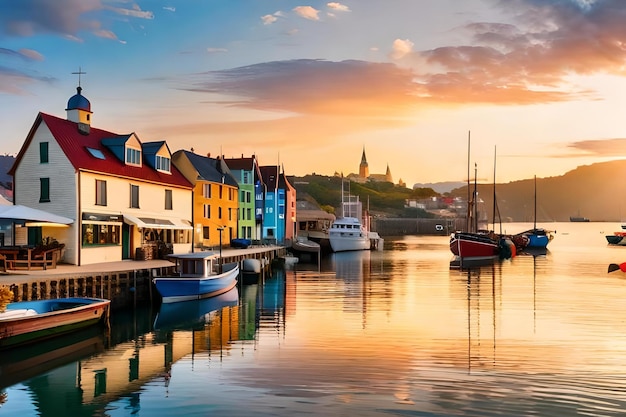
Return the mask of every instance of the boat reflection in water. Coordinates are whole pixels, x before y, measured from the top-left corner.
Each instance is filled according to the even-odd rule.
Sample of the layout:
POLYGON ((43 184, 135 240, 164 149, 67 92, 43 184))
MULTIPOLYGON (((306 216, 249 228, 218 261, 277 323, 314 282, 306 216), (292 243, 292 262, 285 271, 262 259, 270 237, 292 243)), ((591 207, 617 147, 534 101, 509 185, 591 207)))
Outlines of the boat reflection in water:
POLYGON ((161 304, 160 309, 154 324, 155 331, 180 330, 190 330, 202 328, 205 325, 210 323, 216 312, 225 307, 238 306, 239 295, 238 288, 234 287, 225 293, 213 297, 201 299, 161 304))
POLYGON ((35 343, 2 351, 0 358, 0 388, 4 388, 65 365, 105 350, 103 329, 97 326, 93 326, 86 329, 42 342, 35 343))

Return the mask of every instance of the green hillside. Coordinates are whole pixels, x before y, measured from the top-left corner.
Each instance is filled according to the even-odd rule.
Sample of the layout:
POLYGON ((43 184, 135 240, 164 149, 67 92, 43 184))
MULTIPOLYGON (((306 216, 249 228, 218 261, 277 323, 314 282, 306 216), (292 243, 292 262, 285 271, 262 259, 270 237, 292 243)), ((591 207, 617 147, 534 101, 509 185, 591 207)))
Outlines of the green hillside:
MULTIPOLYGON (((438 196, 436 192, 430 188, 419 188, 414 190, 385 182, 370 182, 361 184, 344 180, 344 194, 358 195, 365 208, 369 207, 371 213, 376 215, 392 217, 418 217, 429 218, 434 216, 423 210, 404 207, 406 199, 420 199, 438 196)), ((341 205, 341 177, 330 177, 318 175, 308 175, 303 177, 290 177, 289 181, 296 188, 298 200, 305 200, 317 203, 320 207, 328 207, 327 212, 341 205)))

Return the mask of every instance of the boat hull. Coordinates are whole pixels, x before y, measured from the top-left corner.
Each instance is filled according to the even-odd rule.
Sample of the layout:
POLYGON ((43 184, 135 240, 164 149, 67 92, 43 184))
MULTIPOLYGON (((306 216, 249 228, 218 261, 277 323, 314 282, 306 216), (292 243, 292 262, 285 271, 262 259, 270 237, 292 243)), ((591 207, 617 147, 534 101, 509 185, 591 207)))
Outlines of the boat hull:
POLYGON ((552 239, 551 232, 547 231, 543 229, 533 229, 525 232, 524 231, 524 235, 528 237, 529 240, 527 246, 529 248, 545 248, 552 239))
POLYGON ((612 245, 619 245, 623 246, 626 245, 626 239, 623 238, 626 236, 626 232, 616 232, 612 235, 607 235, 605 236, 608 243, 612 245))
POLYGON ((307 239, 298 238, 292 242, 291 248, 293 252, 300 253, 319 253, 321 250, 320 244, 311 240, 307 239))
POLYGON ((370 250, 371 245, 370 240, 368 236, 338 236, 336 237, 331 235, 330 240, 330 244, 333 252, 354 251, 365 250, 370 250))
POLYGON ((108 317, 110 300, 91 298, 64 298, 59 299, 31 301, 12 303, 7 306, 7 312, 0 314, 0 348, 12 347, 46 339, 94 325, 108 317), (23 310, 28 311, 31 315, 22 315, 23 310))
POLYGON ((499 256, 499 246, 497 242, 485 235, 473 233, 455 233, 451 236, 450 247, 452 253, 464 260, 485 260, 494 259, 499 256))
POLYGON ((162 297, 162 302, 167 303, 199 299, 203 298, 212 297, 228 291, 236 285, 238 276, 240 271, 237 263, 223 265, 224 273, 213 275, 206 277, 184 277, 180 276, 164 277, 155 278, 153 281, 157 290, 162 297))

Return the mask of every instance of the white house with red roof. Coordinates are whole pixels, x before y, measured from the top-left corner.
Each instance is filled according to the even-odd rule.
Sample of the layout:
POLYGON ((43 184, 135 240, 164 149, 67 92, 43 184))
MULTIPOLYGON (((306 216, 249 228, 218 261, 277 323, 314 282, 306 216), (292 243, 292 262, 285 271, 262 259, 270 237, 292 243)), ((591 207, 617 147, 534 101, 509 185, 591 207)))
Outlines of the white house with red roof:
POLYGON ((192 250, 192 186, 171 162, 171 153, 165 141, 143 143, 135 133, 119 134, 91 127, 91 103, 83 96, 79 85, 76 94, 69 99, 65 119, 39 112, 9 174, 13 175, 14 203, 35 208, 73 219, 73 223, 68 227, 54 227, 43 225, 28 228, 28 244, 34 245, 43 238, 50 237, 65 245, 64 263, 79 265, 136 258, 148 259, 167 253, 184 253, 192 250))

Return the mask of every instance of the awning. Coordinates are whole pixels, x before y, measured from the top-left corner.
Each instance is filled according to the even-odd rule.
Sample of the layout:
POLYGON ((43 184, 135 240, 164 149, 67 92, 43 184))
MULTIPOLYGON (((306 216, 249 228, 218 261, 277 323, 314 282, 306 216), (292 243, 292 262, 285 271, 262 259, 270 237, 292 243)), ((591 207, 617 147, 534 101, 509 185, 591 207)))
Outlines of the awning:
POLYGON ((74 220, 69 218, 58 215, 41 210, 20 205, 0 205, 0 219, 5 219, 17 221, 25 221, 27 226, 57 226, 61 225, 66 226, 75 222, 74 220))
POLYGON ((138 217, 124 213, 123 215, 125 223, 141 228, 158 229, 194 230, 189 221, 179 219, 162 219, 150 217, 138 217))

